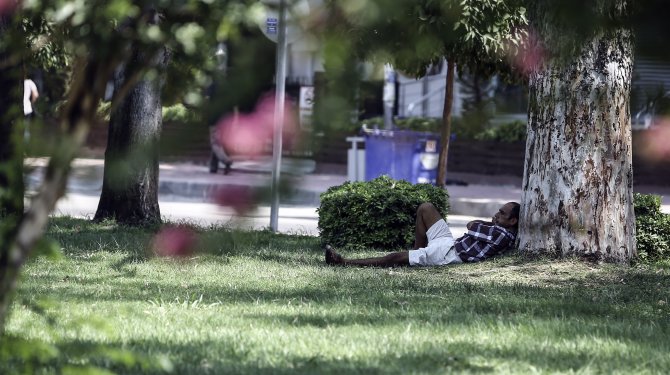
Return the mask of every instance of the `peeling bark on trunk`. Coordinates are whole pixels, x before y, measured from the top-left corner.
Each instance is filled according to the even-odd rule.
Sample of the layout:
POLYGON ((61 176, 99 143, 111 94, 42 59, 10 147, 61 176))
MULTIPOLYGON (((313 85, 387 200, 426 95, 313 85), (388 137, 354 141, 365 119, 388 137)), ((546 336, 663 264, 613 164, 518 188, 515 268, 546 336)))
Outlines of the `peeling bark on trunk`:
POLYGON ((447 62, 446 86, 445 99, 443 111, 442 127, 440 137, 441 147, 440 151, 436 181, 436 185, 443 188, 446 184, 446 177, 447 169, 448 153, 451 129, 451 115, 453 103, 453 87, 455 68, 455 64, 451 61, 447 62))
POLYGON ((568 62, 551 61, 530 76, 529 120, 519 233, 521 251, 529 253, 544 253, 559 256, 581 256, 600 261, 628 262, 636 253, 632 186, 633 182, 631 129, 630 124, 629 99, 633 61, 631 33, 623 28, 601 32, 583 43, 579 55, 568 62))
MULTIPOLYGON (((158 144, 162 127, 162 110, 161 97, 162 77, 151 80, 145 79, 138 81, 111 114, 107 149, 105 155, 105 161, 102 193, 94 220, 98 221, 109 218, 125 224, 138 225, 161 222, 158 200, 158 144)), ((126 84, 135 74, 134 70, 136 66, 143 66, 146 59, 154 59, 151 65, 162 72, 167 62, 167 54, 164 50, 153 56, 147 56, 143 52, 135 50, 131 62, 115 76, 115 87, 120 87, 126 84)))

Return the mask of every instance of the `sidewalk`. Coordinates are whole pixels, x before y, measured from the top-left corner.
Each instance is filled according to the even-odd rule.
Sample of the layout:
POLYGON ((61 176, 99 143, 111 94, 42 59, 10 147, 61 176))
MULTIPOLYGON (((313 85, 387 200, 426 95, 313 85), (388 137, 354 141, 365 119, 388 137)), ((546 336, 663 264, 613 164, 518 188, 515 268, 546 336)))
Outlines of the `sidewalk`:
MULTIPOLYGON (((215 174, 210 174, 207 166, 190 163, 160 163, 159 198, 161 213, 166 219, 173 221, 189 221, 204 225, 227 224, 248 228, 266 228, 269 224, 269 193, 255 211, 239 216, 233 210, 213 203, 213 197, 221 187, 252 187, 268 190, 271 183, 271 159, 235 162, 230 173, 225 175, 220 171, 215 174)), ((346 171, 340 165, 317 165, 311 160, 283 158, 281 178, 287 184, 280 197, 279 231, 289 233, 318 235, 316 209, 319 205, 319 196, 330 187, 346 182, 346 171)), ((447 185, 451 206, 448 221, 455 235, 459 235, 465 231, 465 224, 475 218, 489 219, 506 201, 521 201, 521 178, 509 176, 487 176, 472 174, 455 174, 448 175, 448 180, 469 183, 465 185, 447 185)), ((75 159, 66 195, 58 204, 55 213, 83 217, 92 217, 95 212, 102 187, 104 161, 100 159, 75 159)), ((42 158, 26 159, 26 165, 35 168, 28 176, 27 185, 29 191, 37 186, 41 179, 41 172, 47 161, 42 158)), ((643 187, 636 187, 636 192, 663 194, 663 211, 670 214, 670 187, 643 187)))

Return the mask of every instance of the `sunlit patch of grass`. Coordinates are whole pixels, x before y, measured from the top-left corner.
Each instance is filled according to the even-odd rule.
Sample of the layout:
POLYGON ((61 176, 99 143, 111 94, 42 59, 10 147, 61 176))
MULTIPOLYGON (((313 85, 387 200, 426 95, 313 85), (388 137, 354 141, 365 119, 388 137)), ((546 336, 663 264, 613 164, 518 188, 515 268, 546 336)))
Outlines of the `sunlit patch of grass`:
MULTIPOLYGON (((49 235, 59 241, 66 256, 60 260, 36 259, 26 266, 18 295, 27 303, 42 304, 45 312, 41 315, 20 304, 15 305, 7 330, 13 335, 63 346, 81 344, 128 350, 145 357, 158 356, 170 359, 176 373, 445 373, 454 372, 477 373, 664 373, 670 366, 670 295, 668 267, 596 265, 575 261, 526 260, 514 255, 487 262, 439 268, 370 269, 325 267, 317 237, 278 235, 268 232, 236 232, 223 228, 199 228, 200 246, 195 255, 186 259, 159 258, 144 251, 156 229, 117 228, 113 223, 95 224, 72 219, 61 219, 51 224, 49 235)), ((138 365, 118 370, 122 373, 161 373, 160 367, 144 368, 138 365)), ((44 373, 70 360, 68 356, 60 356, 44 363, 44 373)), ((106 369, 107 362, 90 360, 106 369)), ((362 252, 348 255, 361 256, 375 253, 362 252)))

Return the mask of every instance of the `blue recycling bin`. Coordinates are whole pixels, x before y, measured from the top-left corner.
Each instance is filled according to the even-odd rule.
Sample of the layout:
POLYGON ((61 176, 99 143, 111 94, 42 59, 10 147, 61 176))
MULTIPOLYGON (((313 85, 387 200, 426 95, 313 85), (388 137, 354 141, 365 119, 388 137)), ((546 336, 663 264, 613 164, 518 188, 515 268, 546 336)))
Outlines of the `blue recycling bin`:
POLYGON ((435 184, 437 175, 437 169, 439 158, 439 134, 410 131, 402 131, 377 130, 366 134, 365 169, 365 180, 369 181, 382 175, 388 175, 394 179, 403 180, 413 183, 430 183, 435 184))

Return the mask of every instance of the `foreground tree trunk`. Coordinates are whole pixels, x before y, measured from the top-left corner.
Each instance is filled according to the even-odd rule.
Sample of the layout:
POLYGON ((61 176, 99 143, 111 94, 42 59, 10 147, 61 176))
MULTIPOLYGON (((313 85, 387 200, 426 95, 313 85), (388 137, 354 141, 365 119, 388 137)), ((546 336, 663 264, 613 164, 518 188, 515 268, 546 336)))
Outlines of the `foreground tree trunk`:
POLYGON ((452 59, 447 61, 446 87, 443 111, 442 126, 440 135, 441 149, 440 148, 438 167, 436 181, 436 185, 443 188, 446 184, 446 180, 449 144, 451 131, 451 115, 453 104, 453 88, 455 69, 455 64, 452 59))
MULTIPOLYGON (((93 220, 114 219, 118 222, 131 225, 140 225, 161 222, 161 217, 158 202, 158 146, 162 125, 162 105, 161 101, 162 77, 150 80, 145 78, 137 82, 112 113, 110 120, 107 149, 105 155, 103 186, 98 208, 93 220)), ((126 85, 129 78, 135 76, 133 69, 137 66, 146 66, 146 59, 154 59, 151 63, 159 72, 163 71, 167 62, 167 54, 165 50, 152 56, 147 56, 142 52, 135 49, 132 61, 115 76, 115 87, 126 85)))
MULTIPOLYGON (((44 179, 36 195, 31 200, 28 210, 17 221, 2 220, 2 229, 0 240, 0 333, 4 331, 4 326, 11 303, 20 270, 29 257, 32 250, 44 234, 49 214, 60 197, 64 194, 71 163, 86 139, 89 127, 96 117, 97 107, 104 92, 105 85, 115 62, 78 59, 74 63, 74 74, 68 92, 67 100, 60 116, 61 126, 65 134, 55 147, 44 174, 44 179)), ((15 191, 10 193, 14 196, 19 193, 15 191)))
POLYGON ((579 55, 566 62, 550 61, 530 76, 529 122, 520 220, 519 247, 523 252, 552 254, 558 256, 581 256, 600 261, 626 262, 636 255, 632 187, 633 181, 629 100, 633 60, 631 33, 623 28, 599 32, 584 42, 579 55))
MULTIPOLYGON (((21 67, 18 61, 14 61, 12 54, 7 45, 3 43, 0 47, 0 85, 3 89, 4 94, 0 104, 0 221, 20 217, 23 213, 24 208, 23 197, 24 190, 23 173, 23 133, 20 129, 23 116, 21 104, 22 103, 23 85, 21 78, 21 67)), ((0 35, 4 35, 11 26, 12 20, 10 15, 0 15, 0 35)), ((4 224, 2 228, 8 227, 4 224)))
MULTIPOLYGON (((0 335, 4 330, 4 324, 12 298, 19 267, 15 258, 14 242, 19 230, 19 225, 24 213, 23 148, 20 144, 23 140, 23 133, 20 128, 23 113, 21 108, 23 85, 21 79, 21 68, 17 62, 10 62, 13 56, 7 45, 8 41, 4 39, 0 45, 0 85, 4 90, 5 94, 0 103, 0 335)), ((5 35, 12 22, 11 15, 0 14, 0 38, 5 35)))

